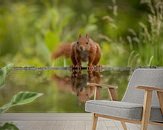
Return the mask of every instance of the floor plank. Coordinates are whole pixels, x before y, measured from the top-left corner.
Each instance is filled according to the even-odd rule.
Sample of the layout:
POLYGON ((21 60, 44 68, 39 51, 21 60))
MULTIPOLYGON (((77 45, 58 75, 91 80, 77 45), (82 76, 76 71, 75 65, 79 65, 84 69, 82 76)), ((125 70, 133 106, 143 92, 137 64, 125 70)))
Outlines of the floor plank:
MULTIPOLYGON (((20 128, 20 130, 56 130, 91 130, 92 120, 92 114, 88 113, 5 113, 0 116, 0 122, 1 124, 5 122, 12 122, 17 125, 18 128, 20 128)), ((112 120, 101 118, 100 117, 97 126, 97 130, 123 130, 123 129, 120 123, 112 120)))

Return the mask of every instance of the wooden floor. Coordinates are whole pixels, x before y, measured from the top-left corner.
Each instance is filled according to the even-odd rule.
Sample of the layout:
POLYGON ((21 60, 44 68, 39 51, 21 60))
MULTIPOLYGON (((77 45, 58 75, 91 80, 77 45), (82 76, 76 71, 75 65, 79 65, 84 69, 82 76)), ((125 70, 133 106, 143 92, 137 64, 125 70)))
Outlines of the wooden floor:
MULTIPOLYGON (((1 124, 7 121, 8 122, 12 122, 17 125, 17 127, 21 130, 91 130, 91 125, 92 115, 87 113, 5 113, 7 114, 2 114, 0 117, 0 124, 1 124)), ((97 130, 123 130, 121 125, 120 123, 116 121, 99 118, 99 120, 97 130)), ((128 130, 138 129, 138 130, 140 129, 139 126, 134 126, 136 125, 128 127, 128 130)))

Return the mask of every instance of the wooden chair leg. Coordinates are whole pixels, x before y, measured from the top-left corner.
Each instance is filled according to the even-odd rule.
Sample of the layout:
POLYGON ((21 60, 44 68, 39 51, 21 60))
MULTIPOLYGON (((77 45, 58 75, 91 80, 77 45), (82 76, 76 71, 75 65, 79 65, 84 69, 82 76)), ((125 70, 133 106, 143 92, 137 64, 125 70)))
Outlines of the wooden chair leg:
POLYGON ((97 123, 98 119, 98 115, 97 117, 95 114, 94 112, 93 117, 92 130, 96 130, 97 123))
POLYGON ((148 125, 150 117, 151 106, 152 98, 152 91, 145 91, 144 100, 143 113, 141 125, 142 125, 141 128, 141 130, 147 130, 148 125))
POLYGON ((121 121, 122 126, 124 130, 127 130, 127 126, 126 126, 125 122, 121 121))
POLYGON ((157 92, 158 97, 159 101, 162 114, 163 114, 163 92, 157 92))

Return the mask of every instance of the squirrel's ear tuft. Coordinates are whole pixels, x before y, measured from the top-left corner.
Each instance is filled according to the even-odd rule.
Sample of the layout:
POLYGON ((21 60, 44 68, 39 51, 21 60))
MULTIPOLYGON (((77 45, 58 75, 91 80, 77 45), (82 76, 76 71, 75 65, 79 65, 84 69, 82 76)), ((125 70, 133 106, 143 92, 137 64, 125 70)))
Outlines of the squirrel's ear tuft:
POLYGON ((87 34, 86 33, 86 38, 89 39, 89 35, 87 34))
POLYGON ((79 34, 79 39, 81 36, 81 34, 79 34))

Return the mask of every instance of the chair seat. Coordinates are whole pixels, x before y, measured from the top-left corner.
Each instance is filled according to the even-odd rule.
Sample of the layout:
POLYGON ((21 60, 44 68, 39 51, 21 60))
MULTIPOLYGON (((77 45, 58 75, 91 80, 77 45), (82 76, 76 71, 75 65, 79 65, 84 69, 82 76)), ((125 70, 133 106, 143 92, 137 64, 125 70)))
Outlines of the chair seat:
MULTIPOLYGON (((105 115, 116 117, 123 118, 131 120, 141 120, 142 116, 143 106, 142 104, 131 103, 125 102, 112 101, 102 100, 90 100, 86 102, 85 109, 88 112, 90 112, 105 115)), ((156 122, 163 122, 163 114, 162 116, 160 108, 156 107, 152 107, 150 120, 156 122)))

